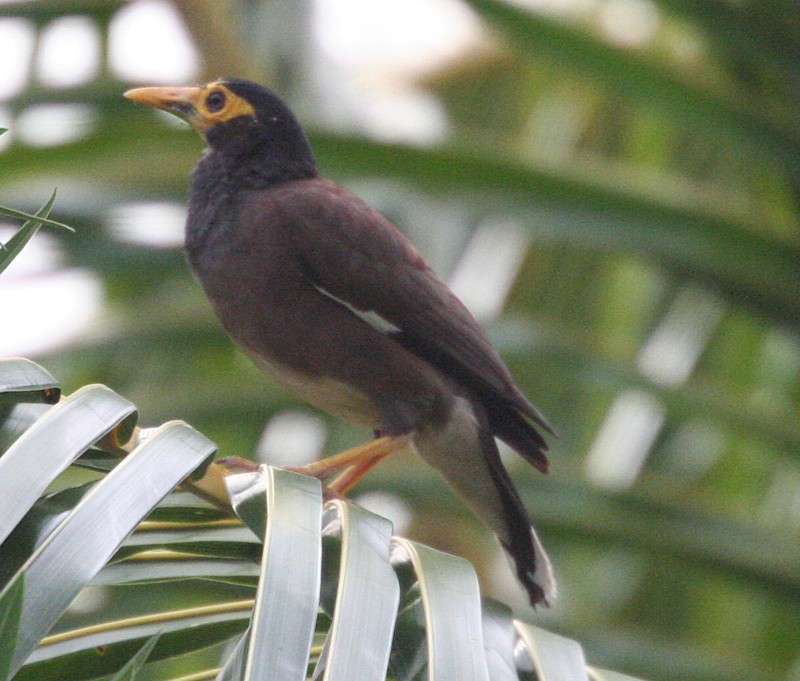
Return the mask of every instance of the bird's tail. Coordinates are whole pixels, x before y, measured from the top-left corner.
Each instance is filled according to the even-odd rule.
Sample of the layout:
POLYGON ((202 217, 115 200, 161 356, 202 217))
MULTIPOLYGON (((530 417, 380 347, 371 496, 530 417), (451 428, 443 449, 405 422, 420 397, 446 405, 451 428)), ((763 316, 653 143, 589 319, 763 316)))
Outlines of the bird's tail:
POLYGON ((447 425, 442 429, 417 432, 414 443, 419 454, 443 475, 449 483, 496 535, 514 563, 517 575, 527 592, 532 605, 551 603, 555 597, 556 589, 549 560, 531 524, 523 504, 501 460, 489 421, 480 402, 457 397, 457 404, 447 425))
POLYGON ((498 533, 498 538, 513 561, 518 578, 525 588, 529 596, 531 605, 543 604, 548 605, 554 601, 557 591, 550 561, 530 521, 528 514, 510 477, 502 463, 494 436, 489 429, 481 429, 481 443, 493 480, 502 500, 505 511, 504 515, 508 530, 507 538, 498 533))

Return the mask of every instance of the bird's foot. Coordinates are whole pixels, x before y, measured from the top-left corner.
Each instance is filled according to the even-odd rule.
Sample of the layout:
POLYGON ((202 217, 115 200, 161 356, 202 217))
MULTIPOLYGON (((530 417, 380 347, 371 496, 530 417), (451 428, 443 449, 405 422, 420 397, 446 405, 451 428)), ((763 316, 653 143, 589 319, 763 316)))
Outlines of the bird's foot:
POLYGON ((326 498, 341 498, 368 472, 389 454, 407 447, 410 443, 410 435, 382 436, 372 441, 300 467, 293 467, 288 470, 318 478, 325 484, 325 490, 326 498))

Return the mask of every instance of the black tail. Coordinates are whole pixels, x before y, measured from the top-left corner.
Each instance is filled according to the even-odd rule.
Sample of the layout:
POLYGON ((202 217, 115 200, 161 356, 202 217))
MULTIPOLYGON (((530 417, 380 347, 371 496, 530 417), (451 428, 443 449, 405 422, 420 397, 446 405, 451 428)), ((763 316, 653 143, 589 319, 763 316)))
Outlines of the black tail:
POLYGON ((546 472, 547 460, 541 450, 547 447, 540 435, 521 416, 518 421, 527 427, 527 431, 513 421, 506 419, 503 424, 513 424, 499 431, 480 403, 473 403, 473 408, 477 414, 480 428, 481 446, 493 480, 502 500, 508 532, 506 538, 500 537, 501 544, 513 560, 518 578, 528 593, 531 605, 548 604, 555 598, 556 588, 550 562, 531 524, 528 514, 510 477, 502 463, 492 430, 538 468, 546 472), (526 447, 524 451, 516 447, 516 442, 524 443, 526 447), (530 438, 532 432, 536 439, 530 438), (523 434, 529 438, 523 440, 523 434), (528 451, 534 456, 527 456, 528 451))
POLYGON ((478 397, 457 396, 447 423, 439 427, 430 427, 417 430, 414 436, 414 448, 430 464, 439 471, 497 537, 514 562, 517 575, 528 593, 531 604, 547 603, 554 598, 555 588, 549 561, 531 525, 525 508, 507 472, 502 464, 490 421, 482 402, 478 397))
POLYGON ((489 427, 493 433, 521 455, 536 468, 543 473, 548 473, 549 461, 544 453, 548 449, 547 444, 542 436, 528 420, 515 408, 500 400, 485 399, 483 404, 485 409, 489 427))

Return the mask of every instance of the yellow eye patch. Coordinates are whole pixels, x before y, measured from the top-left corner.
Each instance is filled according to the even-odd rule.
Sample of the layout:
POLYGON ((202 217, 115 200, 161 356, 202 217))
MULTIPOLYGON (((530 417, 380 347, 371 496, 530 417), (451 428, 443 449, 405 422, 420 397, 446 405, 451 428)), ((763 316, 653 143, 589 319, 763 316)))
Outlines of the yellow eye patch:
POLYGON ((215 82, 202 87, 195 105, 198 114, 208 128, 215 124, 225 122, 241 116, 250 116, 255 118, 256 114, 254 107, 246 100, 233 92, 220 82, 215 82))

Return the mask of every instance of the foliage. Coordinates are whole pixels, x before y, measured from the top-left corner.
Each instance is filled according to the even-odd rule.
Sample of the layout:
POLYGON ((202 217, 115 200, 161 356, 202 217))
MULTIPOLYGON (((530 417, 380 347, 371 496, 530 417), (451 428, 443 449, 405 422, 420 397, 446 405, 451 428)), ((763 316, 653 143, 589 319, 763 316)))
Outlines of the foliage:
MULTIPOLYGON (((0 451, 0 621, 3 632, 0 661, 1 679, 91 679, 178 678, 168 663, 197 679, 299 679, 311 663, 314 678, 382 681, 390 669, 391 679, 483 680, 489 678, 514 679, 535 669, 539 679, 571 678, 587 673, 581 647, 562 637, 513 621, 507 607, 481 602, 475 572, 466 561, 392 535, 391 522, 344 501, 323 502, 321 485, 316 479, 274 468, 228 476, 227 491, 217 498, 225 507, 229 501, 243 523, 184 492, 171 492, 178 482, 194 490, 212 477, 214 444, 185 424, 176 421, 148 431, 137 430, 134 406, 103 386, 87 386, 63 399, 53 377, 33 362, 17 359, 0 362, 1 433, 8 446, 0 451), (80 607, 67 608, 76 596, 88 597, 93 590, 116 602, 81 617, 80 607), (75 474, 79 468, 107 473, 76 485, 75 474), (72 465, 73 481, 59 474, 72 465), (121 463, 114 459, 129 444, 121 463)), ((606 679, 605 672, 592 671, 595 681, 606 679)))

